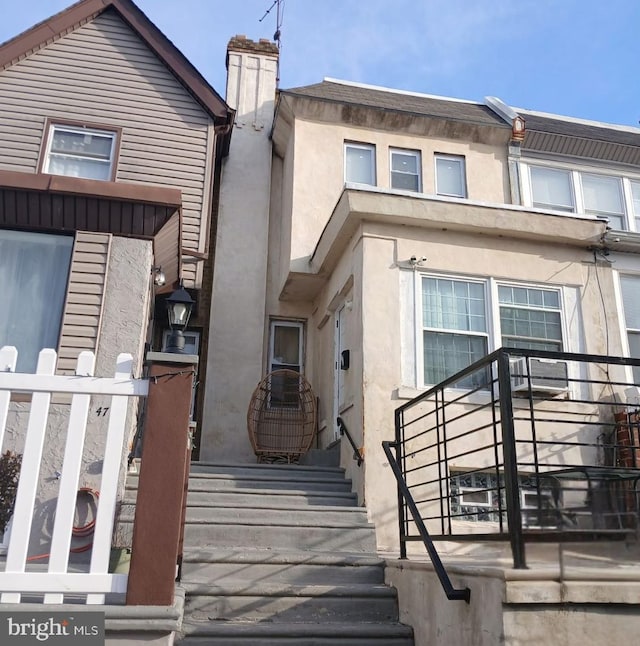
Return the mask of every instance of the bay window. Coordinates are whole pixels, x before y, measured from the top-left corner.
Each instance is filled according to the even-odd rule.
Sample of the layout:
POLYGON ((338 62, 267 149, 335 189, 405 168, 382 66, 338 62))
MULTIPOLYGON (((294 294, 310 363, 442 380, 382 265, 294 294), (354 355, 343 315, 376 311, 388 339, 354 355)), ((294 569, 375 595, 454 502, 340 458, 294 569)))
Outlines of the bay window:
POLYGON ((0 310, 0 347, 7 345, 15 346, 18 351, 17 372, 34 372, 39 352, 44 348, 57 349, 72 252, 73 238, 69 236, 53 235, 0 229, 0 282, 3 286, 3 306, 0 310))
POLYGON ((575 204, 571 181, 570 171, 543 167, 531 166, 530 173, 532 200, 532 204, 536 207, 567 211, 571 212, 575 210, 575 204))

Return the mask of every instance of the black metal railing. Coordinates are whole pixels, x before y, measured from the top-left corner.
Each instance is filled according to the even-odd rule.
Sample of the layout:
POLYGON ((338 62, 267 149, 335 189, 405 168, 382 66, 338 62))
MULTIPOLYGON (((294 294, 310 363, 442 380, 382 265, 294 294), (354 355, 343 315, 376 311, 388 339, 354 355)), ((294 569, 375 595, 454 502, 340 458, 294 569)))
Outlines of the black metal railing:
POLYGON ((498 350, 396 409, 396 439, 383 444, 398 480, 399 527, 401 556, 405 558, 409 541, 424 541, 437 571, 440 565, 432 540, 469 541, 497 540, 510 541, 514 567, 526 568, 525 543, 532 541, 622 540, 637 531, 640 476, 640 391, 632 373, 640 376, 640 359, 508 348, 498 350))
POLYGON ((352 456, 359 467, 363 463, 364 459, 360 451, 357 447, 343 419, 339 415, 336 420, 339 429, 340 435, 346 435, 347 438, 353 450, 352 456))

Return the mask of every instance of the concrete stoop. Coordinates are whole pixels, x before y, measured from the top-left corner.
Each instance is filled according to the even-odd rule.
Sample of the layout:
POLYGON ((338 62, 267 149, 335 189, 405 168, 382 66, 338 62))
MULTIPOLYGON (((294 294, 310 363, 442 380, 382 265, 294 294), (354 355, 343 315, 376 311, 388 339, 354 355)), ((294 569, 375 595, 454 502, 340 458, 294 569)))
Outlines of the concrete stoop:
MULTIPOLYGON (((328 466, 284 465, 226 465, 194 463, 190 476, 181 585, 185 592, 184 616, 176 644, 187 645, 270 646, 292 644, 299 646, 413 646, 413 629, 399 623, 396 590, 384 584, 384 561, 375 554, 375 534, 364 509, 359 508, 342 469, 328 466)), ((129 491, 129 503, 134 503, 135 479, 129 491)), ((121 521, 125 527, 128 521, 125 509, 121 521)))

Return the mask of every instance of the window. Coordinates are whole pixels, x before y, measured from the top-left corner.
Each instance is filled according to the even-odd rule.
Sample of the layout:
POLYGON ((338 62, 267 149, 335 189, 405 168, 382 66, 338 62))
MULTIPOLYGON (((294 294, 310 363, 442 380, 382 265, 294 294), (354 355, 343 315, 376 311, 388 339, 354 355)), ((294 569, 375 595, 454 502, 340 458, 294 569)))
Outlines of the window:
POLYGON ((630 181, 631 195, 633 207, 633 211, 635 218, 635 227, 636 231, 640 231, 640 181, 630 181))
MULTIPOLYGON (((502 521, 507 523, 504 479, 501 473, 499 479, 495 472, 472 471, 468 472, 452 472, 449 482, 451 495, 451 512, 453 520, 459 520, 477 522, 498 522, 502 512, 502 521)), ((540 486, 537 478, 526 475, 519 475, 518 480, 523 527, 534 528, 557 527, 560 519, 562 503, 560 496, 561 492, 556 492, 547 486, 540 486)))
POLYGON ((439 195, 459 197, 466 197, 466 186, 464 157, 460 157, 443 155, 436 155, 435 159, 436 169, 436 193, 439 195))
POLYGON ((422 309, 424 382, 431 384, 439 383, 487 354, 488 344, 485 298, 485 285, 481 282, 473 282, 454 279, 422 277, 422 309))
MULTIPOLYGON (((620 282, 624 313, 624 317, 627 333, 630 357, 640 359, 640 276, 620 276, 620 282)), ((634 384, 640 384, 640 367, 633 367, 634 384)))
POLYGON ((18 350, 17 372, 32 372, 36 369, 38 353, 44 348, 57 348, 68 278, 73 242, 73 237, 7 230, 0 230, 0 283, 3 287, 3 305, 0 309, 0 347, 13 344, 18 350))
POLYGON ((571 176, 569 171, 562 170, 543 167, 531 166, 530 171, 532 199, 533 206, 542 208, 559 210, 572 212, 575 211, 574 198, 571 181, 571 176))
MULTIPOLYGON (((272 321, 270 332, 269 371, 285 369, 292 370, 299 373, 303 373, 303 323, 294 321, 272 321)), ((270 393, 270 406, 298 406, 298 379, 293 383, 291 378, 279 376, 272 377, 270 393)))
POLYGON ((421 160, 419 151, 412 151, 396 149, 390 150, 391 183, 391 188, 419 192, 421 191, 421 160))
MULTIPOLYGON (((563 351, 563 323, 561 290, 527 285, 504 284, 493 280, 475 280, 421 275, 419 296, 421 335, 417 347, 421 348, 422 372, 423 385, 437 384, 501 346, 555 351, 563 351)), ((489 376, 478 371, 454 385, 463 388, 484 387, 489 376)))
POLYGON ((622 199, 621 178, 599 175, 581 174, 585 212, 594 215, 608 219, 612 228, 620 230, 625 229, 624 214, 624 208, 622 199))
POLYGON ((100 180, 111 180, 113 175, 113 168, 115 154, 116 132, 85 127, 55 124, 50 125, 43 170, 45 173, 100 180))
POLYGON ((347 143, 345 146, 345 180, 346 182, 376 185, 375 160, 375 147, 372 145, 347 143))
POLYGON ((498 289, 500 308, 500 320, 502 347, 509 347, 541 350, 562 351, 562 329, 559 291, 527 287, 499 285, 498 289))
POLYGON ((540 208, 576 213, 586 213, 608 221, 611 228, 618 230, 630 230, 640 232, 640 180, 624 178, 620 176, 593 173, 586 170, 578 170, 535 165, 527 165, 522 177, 527 178, 527 166, 529 182, 525 181, 523 187, 524 203, 540 208))

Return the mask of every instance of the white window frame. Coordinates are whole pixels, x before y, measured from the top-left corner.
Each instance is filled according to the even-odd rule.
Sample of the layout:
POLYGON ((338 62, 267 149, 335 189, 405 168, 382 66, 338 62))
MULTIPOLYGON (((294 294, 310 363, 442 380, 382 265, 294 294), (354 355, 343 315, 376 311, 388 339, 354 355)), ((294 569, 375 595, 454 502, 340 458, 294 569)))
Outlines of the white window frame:
MULTIPOLYGON (((113 177, 114 165, 117 146, 117 139, 118 133, 114 131, 79 125, 71 125, 59 123, 50 123, 49 128, 47 142, 45 151, 43 167, 43 173, 59 174, 61 173, 53 173, 50 169, 52 156, 62 158, 102 162, 108 167, 107 178, 98 181, 111 181, 113 177), (111 140, 111 146, 108 159, 71 152, 58 152, 52 151, 53 140, 57 132, 69 132, 79 134, 105 138, 111 140)), ((85 179, 88 177, 78 176, 85 179)))
POLYGON ((267 373, 279 368, 273 367, 278 365, 284 368, 297 364, 291 364, 279 362, 275 360, 274 352, 275 342, 275 327, 286 327, 297 328, 299 332, 298 348, 299 370, 300 374, 304 374, 304 325, 303 321, 289 320, 273 319, 270 321, 269 336, 269 343, 268 364, 267 373))
MULTIPOLYGON (((640 288, 640 274, 635 274, 631 272, 619 272, 617 284, 619 301, 620 321, 621 332, 624 340, 624 348, 626 356, 632 357, 630 338, 630 334, 635 334, 640 335, 640 328, 632 327, 627 320, 627 315, 625 311, 625 304, 624 293, 622 287, 622 280, 626 278, 636 281, 640 288)), ((640 369, 630 365, 627 369, 627 378, 632 380, 640 384, 640 369), (639 376, 637 381, 635 375, 639 376)))
POLYGON ((634 186, 636 191, 640 191, 640 175, 634 175, 618 171, 583 165, 578 167, 565 163, 534 159, 528 159, 520 162, 520 177, 522 202, 524 206, 558 212, 566 215, 568 213, 595 217, 613 222, 609 216, 616 219, 621 217, 626 231, 640 232, 640 211, 636 211, 633 199, 634 186), (562 171, 569 174, 572 197, 572 209, 566 209, 561 206, 547 205, 534 205, 533 196, 533 185, 531 175, 531 169, 536 167, 551 170, 562 171), (617 179, 620 192, 623 212, 610 214, 586 208, 582 183, 585 175, 597 177, 617 179))
POLYGON ((464 156, 460 155, 456 155, 439 153, 434 153, 434 160, 435 191, 437 195, 449 197, 467 198, 468 194, 466 176, 466 161, 464 156), (456 161, 459 165, 460 184, 462 188, 461 194, 441 191, 438 185, 438 179, 439 175, 438 170, 438 161, 441 160, 456 161))
POLYGON ((345 183, 350 183, 366 185, 376 186, 376 148, 374 144, 370 144, 353 142, 344 142, 344 179, 345 183), (347 173, 347 152, 349 149, 360 150, 365 150, 371 153, 370 177, 368 182, 357 182, 348 178, 347 173))
POLYGON ((404 149, 400 148, 390 148, 389 153, 389 183, 391 188, 395 190, 400 190, 421 193, 422 191, 422 171, 421 152, 417 150, 404 149), (410 173, 393 169, 393 159, 394 155, 401 155, 409 157, 413 157, 416 161, 416 173, 410 173), (402 188, 393 186, 393 182, 394 174, 401 175, 407 175, 417 178, 417 185, 416 189, 402 188))
POLYGON ((499 280, 492 277, 484 278, 467 275, 459 275, 414 271, 414 320, 415 334, 414 341, 415 353, 416 385, 421 390, 435 385, 425 381, 424 358, 424 347, 423 334, 425 330, 436 329, 423 327, 423 305, 422 286, 424 278, 438 278, 448 280, 454 280, 469 283, 480 283, 484 284, 486 332, 453 330, 442 328, 436 330, 448 333, 481 336, 487 338, 487 355, 502 346, 502 338, 498 286, 518 287, 557 292, 558 296, 561 332, 562 336, 561 347, 559 351, 567 351, 570 344, 570 338, 567 327, 566 301, 563 286, 555 286, 543 285, 535 283, 499 280))

